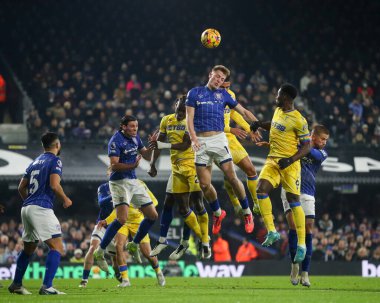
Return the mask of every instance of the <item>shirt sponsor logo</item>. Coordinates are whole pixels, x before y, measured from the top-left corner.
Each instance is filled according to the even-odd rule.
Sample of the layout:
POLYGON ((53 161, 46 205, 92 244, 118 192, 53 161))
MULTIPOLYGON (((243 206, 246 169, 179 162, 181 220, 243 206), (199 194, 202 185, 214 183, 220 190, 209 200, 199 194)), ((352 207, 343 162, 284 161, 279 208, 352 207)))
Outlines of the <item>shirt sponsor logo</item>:
POLYGON ((286 127, 276 122, 272 121, 272 127, 273 127, 278 130, 284 132, 286 129, 286 127))

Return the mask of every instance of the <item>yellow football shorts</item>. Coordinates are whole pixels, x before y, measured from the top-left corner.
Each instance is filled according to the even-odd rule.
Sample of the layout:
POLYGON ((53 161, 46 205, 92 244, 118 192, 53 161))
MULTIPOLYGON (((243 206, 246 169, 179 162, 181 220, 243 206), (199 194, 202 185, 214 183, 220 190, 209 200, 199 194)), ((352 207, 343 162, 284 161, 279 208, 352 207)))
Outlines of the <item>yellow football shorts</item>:
POLYGON ((169 193, 184 193, 201 191, 201 189, 197 177, 194 163, 181 163, 177 165, 172 165, 172 173, 169 178, 167 185, 166 192, 169 193))
POLYGON ((235 135, 228 133, 227 132, 226 137, 227 135, 228 145, 233 161, 234 164, 238 164, 241 161, 246 157, 249 156, 247 152, 236 137, 235 135))
POLYGON ((293 194, 300 195, 301 174, 301 170, 300 161, 296 161, 285 169, 281 170, 278 165, 278 160, 281 158, 276 158, 268 157, 261 172, 259 176, 259 180, 262 179, 268 180, 275 189, 281 184, 285 191, 293 194))
MULTIPOLYGON (((139 222, 137 221, 133 223, 128 223, 122 226, 118 231, 118 233, 119 233, 127 237, 127 239, 130 235, 132 239, 133 238, 137 232, 139 227, 140 222, 141 222, 144 217, 142 215, 141 221, 139 222)), ((140 243, 149 243, 150 245, 150 239, 148 233, 141 241, 140 243)))

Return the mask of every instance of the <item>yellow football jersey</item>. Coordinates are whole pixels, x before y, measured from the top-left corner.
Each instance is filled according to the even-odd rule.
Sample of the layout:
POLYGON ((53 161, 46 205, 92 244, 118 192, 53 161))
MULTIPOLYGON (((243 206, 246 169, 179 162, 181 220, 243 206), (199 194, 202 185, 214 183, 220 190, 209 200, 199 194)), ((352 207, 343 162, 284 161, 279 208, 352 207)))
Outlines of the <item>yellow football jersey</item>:
MULTIPOLYGON (((173 144, 182 143, 184 135, 188 132, 186 124, 186 118, 179 122, 176 118, 174 113, 163 117, 160 124, 160 132, 166 134, 169 143, 173 144)), ((180 161, 187 160, 194 162, 195 155, 191 147, 183 151, 170 149, 171 162, 174 164, 180 161)))
POLYGON ((299 142, 303 142, 310 141, 310 138, 307 121, 301 114, 298 110, 293 110, 284 112, 279 106, 275 111, 271 122, 270 135, 269 140, 270 146, 269 157, 278 157, 282 158, 289 157, 293 156, 297 151, 297 146, 299 142))
MULTIPOLYGON (((224 132, 227 134, 231 133, 230 132, 230 123, 231 119, 238 125, 244 129, 245 131, 250 132, 250 126, 238 112, 233 109, 231 109, 227 106, 224 111, 224 126, 225 124, 224 132)), ((232 98, 236 100, 236 98, 234 92, 229 89, 227 91, 231 96, 232 98)))

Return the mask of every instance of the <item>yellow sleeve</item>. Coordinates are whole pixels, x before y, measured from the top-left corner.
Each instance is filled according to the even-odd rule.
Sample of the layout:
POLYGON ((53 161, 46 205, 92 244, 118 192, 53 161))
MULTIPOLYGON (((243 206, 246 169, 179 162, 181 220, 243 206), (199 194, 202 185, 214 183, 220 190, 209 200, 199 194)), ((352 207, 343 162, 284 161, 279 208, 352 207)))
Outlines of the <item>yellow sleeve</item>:
POLYGON ((159 131, 161 132, 159 133, 164 133, 166 134, 167 118, 169 116, 164 116, 161 121, 159 131))
POLYGON ((114 208, 113 210, 109 216, 105 219, 107 224, 108 225, 112 223, 116 218, 116 211, 114 208))
POLYGON ((231 110, 231 119, 241 127, 247 132, 250 132, 250 126, 245 120, 242 116, 241 114, 234 110, 231 110))
POLYGON ((224 131, 226 133, 230 133, 230 128, 231 130, 230 123, 230 114, 225 111, 224 116, 224 126, 225 124, 224 131))
POLYGON ((296 126, 296 133, 298 138, 301 143, 310 141, 310 136, 306 119, 301 115, 297 121, 296 126))

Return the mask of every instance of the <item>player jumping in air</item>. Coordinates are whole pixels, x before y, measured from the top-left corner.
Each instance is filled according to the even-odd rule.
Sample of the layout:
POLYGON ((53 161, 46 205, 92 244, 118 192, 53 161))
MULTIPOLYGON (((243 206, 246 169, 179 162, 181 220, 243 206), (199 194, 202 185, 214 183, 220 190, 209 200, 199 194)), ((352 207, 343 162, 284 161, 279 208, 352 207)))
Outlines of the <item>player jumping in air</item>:
POLYGON ((216 65, 209 74, 209 80, 206 86, 192 88, 188 93, 186 103, 186 121, 195 156, 196 171, 200 185, 205 197, 213 211, 213 234, 219 234, 222 221, 226 215, 225 211, 221 209, 215 188, 211 185, 212 163, 216 161, 231 185, 238 198, 245 217, 245 229, 247 233, 251 233, 254 229, 252 212, 249 207, 248 201, 243 184, 237 177, 235 172, 224 129, 224 110, 226 106, 239 112, 247 121, 252 122, 257 120, 254 115, 239 104, 226 90, 221 87, 226 78, 230 75, 230 71, 225 67, 221 65, 216 65))
POLYGON ((270 149, 269 154, 260 175, 257 189, 260 212, 263 218, 268 233, 262 246, 268 246, 280 239, 280 235, 275 229, 272 212, 272 206, 269 194, 272 190, 281 184, 286 192, 286 196, 295 222, 298 239, 296 254, 293 261, 297 263, 302 262, 305 257, 306 252, 305 237, 305 214, 301 206, 300 199, 300 176, 301 169, 299 160, 310 152, 310 137, 307 122, 303 116, 294 108, 294 100, 297 95, 297 91, 295 87, 289 84, 283 84, 279 90, 276 99, 277 107, 273 116, 272 121, 264 122, 258 121, 251 123, 251 130, 256 131, 260 128, 270 131, 270 135, 269 139, 270 149), (297 148, 300 141, 301 147, 297 148))
MULTIPOLYGON (((185 117, 186 117, 185 96, 176 99, 175 109, 175 113, 163 117, 160 124, 160 128, 157 140, 152 138, 149 147, 154 149, 151 162, 151 167, 148 173, 153 177, 157 175, 157 171, 155 167, 155 163, 162 149, 170 149, 172 167, 172 171, 167 184, 165 201, 161 219, 160 238, 151 253, 152 256, 157 255, 168 246, 166 239, 169 227, 173 217, 173 205, 176 200, 179 206, 179 212, 183 216, 186 226, 195 232, 201 243, 200 252, 200 257, 208 259, 211 257, 211 250, 209 245, 208 224, 208 215, 202 201, 203 195, 197 179, 194 161, 194 153, 191 147, 191 142, 188 134, 185 117), (197 217, 189 206, 195 207, 197 217)), ((170 259, 179 259, 185 252, 189 246, 188 242, 191 230, 187 230, 178 248, 171 254, 170 259)))
MULTIPOLYGON (((129 209, 127 221, 118 231, 113 242, 107 248, 107 252, 116 257, 116 262, 118 266, 118 271, 120 272, 121 282, 117 287, 126 287, 131 286, 128 275, 128 268, 124 254, 124 247, 128 240, 129 236, 132 238, 137 234, 140 223, 145 219, 142 212, 131 205, 129 209)), ((158 283, 161 287, 165 285, 165 278, 160 268, 157 257, 150 256, 151 251, 149 234, 148 234, 140 241, 139 246, 142 253, 149 261, 156 274, 158 283)), ((99 221, 97 228, 104 228, 105 224, 110 224, 116 217, 116 213, 115 210, 104 220, 99 221)), ((139 181, 145 188, 155 206, 157 206, 158 202, 156 198, 143 181, 139 180, 139 181)), ((140 258, 135 261, 142 263, 140 258)))
POLYGON ((128 243, 127 248, 131 255, 137 260, 140 258, 138 248, 139 243, 147 234, 149 230, 153 225, 158 216, 156 209, 144 186, 138 181, 134 170, 138 166, 142 156, 145 160, 150 160, 152 152, 145 147, 137 133, 138 129, 138 122, 136 117, 127 115, 122 118, 119 131, 115 133, 109 142, 108 149, 108 153, 110 160, 110 165, 111 171, 109 184, 113 202, 116 209, 116 214, 117 218, 109 225, 99 246, 94 253, 95 260, 104 259, 104 251, 116 234, 119 229, 126 223, 128 216, 129 203, 133 203, 134 207, 141 210, 145 217, 140 224, 138 231, 132 241, 128 243))

